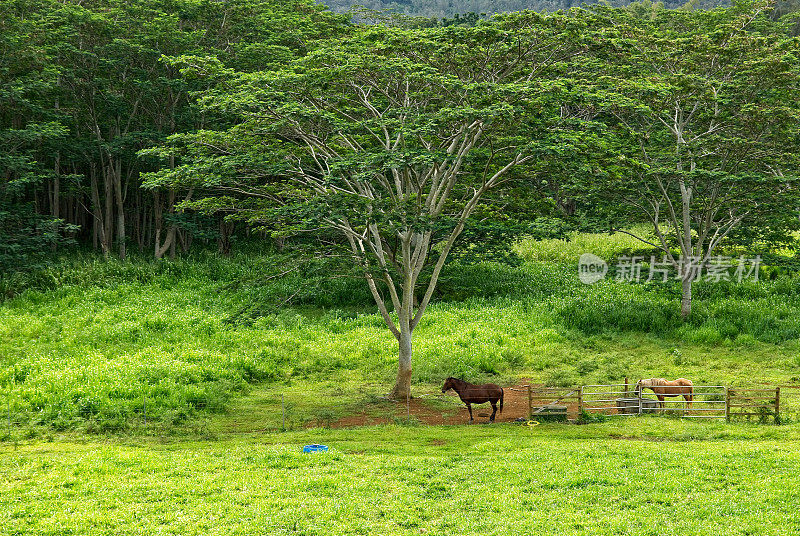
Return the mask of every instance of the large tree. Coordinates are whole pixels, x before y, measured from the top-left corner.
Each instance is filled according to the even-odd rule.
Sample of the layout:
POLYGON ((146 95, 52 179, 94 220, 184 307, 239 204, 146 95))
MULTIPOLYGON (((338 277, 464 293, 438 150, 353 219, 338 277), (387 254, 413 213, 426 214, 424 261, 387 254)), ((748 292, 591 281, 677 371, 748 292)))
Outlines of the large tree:
POLYGON ((784 28, 771 22, 764 3, 707 12, 684 12, 657 10, 645 19, 622 10, 606 11, 619 36, 609 51, 597 83, 606 92, 597 113, 608 113, 610 127, 607 145, 620 156, 617 167, 600 169, 593 180, 583 186, 601 194, 619 216, 649 221, 657 238, 653 245, 662 250, 665 260, 678 271, 682 284, 682 316, 691 314, 692 283, 724 241, 784 238, 797 222, 798 198, 794 178, 798 170, 796 150, 800 123, 798 61, 798 39, 785 36, 784 28))
POLYGON ((569 90, 567 60, 584 49, 578 39, 586 24, 582 14, 545 16, 526 13, 507 16, 469 28, 413 30, 381 27, 362 28, 354 37, 321 49, 281 71, 241 74, 220 70, 218 64, 187 58, 187 73, 212 73, 224 81, 200 100, 207 112, 237 114, 236 125, 224 132, 206 132, 173 140, 184 147, 181 167, 151 176, 150 185, 186 184, 227 194, 223 199, 199 201, 195 206, 225 208, 255 223, 279 219, 296 230, 338 235, 362 271, 382 318, 398 342, 398 374, 391 396, 404 398, 410 395, 413 333, 430 302, 449 252, 484 195, 514 173, 517 167, 558 155, 559 133, 568 132, 571 119, 559 105, 569 90), (244 193, 250 201, 235 200, 244 193))

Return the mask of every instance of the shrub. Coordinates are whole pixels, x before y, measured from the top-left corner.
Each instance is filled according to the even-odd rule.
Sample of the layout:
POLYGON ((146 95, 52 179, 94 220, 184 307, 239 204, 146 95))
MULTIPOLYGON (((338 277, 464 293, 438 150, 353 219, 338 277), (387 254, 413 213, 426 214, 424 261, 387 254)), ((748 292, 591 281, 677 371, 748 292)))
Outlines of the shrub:
POLYGON ((585 376, 599 368, 599 364, 595 358, 589 358, 581 361, 577 364, 576 369, 577 373, 581 376, 585 376))
MULTIPOLYGON (((22 276, 30 287, 0 306, 0 400, 12 400, 12 410, 24 426, 48 426, 57 431, 84 427, 95 432, 121 430, 142 420, 146 400, 148 424, 169 427, 206 413, 223 410, 233 397, 259 382, 279 382, 298 377, 327 381, 339 374, 347 381, 390 382, 396 366, 396 344, 373 307, 346 304, 371 301, 369 295, 346 295, 364 282, 346 279, 327 283, 318 272, 308 288, 298 288, 311 281, 303 274, 281 280, 264 278, 288 261, 285 255, 222 257, 204 254, 172 262, 135 259, 122 263, 79 254, 51 267, 22 276), (274 308, 275 301, 298 293, 297 298, 309 306, 274 308)), ((529 371, 551 385, 572 387, 589 375, 598 381, 618 382, 629 371, 630 361, 606 361, 598 356, 606 337, 629 332, 706 345, 776 343, 797 339, 800 334, 800 283, 792 276, 740 286, 724 284, 718 289, 702 282, 690 319, 680 319, 678 284, 635 285, 604 281, 590 287, 579 283, 574 266, 534 263, 516 267, 485 262, 472 265, 453 263, 446 266, 441 294, 418 326, 414 358, 415 382, 438 383, 449 375, 478 383, 529 371)), ((656 351, 669 364, 695 366, 683 356, 656 351)), ((785 364, 800 367, 799 358, 785 364)))
POLYGON ((719 331, 714 327, 709 325, 705 325, 697 328, 689 328, 684 331, 684 337, 689 342, 710 345, 715 345, 720 343, 723 338, 719 331))
POLYGON ((750 347, 755 345, 757 341, 755 337, 751 334, 747 333, 739 333, 736 337, 734 342, 736 346, 745 347, 750 347))
POLYGON ((556 369, 547 374, 545 379, 545 383, 547 386, 562 387, 572 387, 578 385, 580 381, 571 370, 565 369, 556 369))
MULTIPOLYGON (((591 233, 571 232, 566 239, 551 239, 537 240, 530 238, 526 238, 519 241, 514 245, 514 251, 526 262, 551 262, 555 263, 577 265, 579 257, 584 253, 592 253, 608 261, 623 255, 640 255, 648 257, 652 254, 656 254, 655 249, 641 241, 625 233, 591 233)), ((646 225, 639 225, 628 230, 645 239, 652 240, 654 238, 652 228, 646 225)))

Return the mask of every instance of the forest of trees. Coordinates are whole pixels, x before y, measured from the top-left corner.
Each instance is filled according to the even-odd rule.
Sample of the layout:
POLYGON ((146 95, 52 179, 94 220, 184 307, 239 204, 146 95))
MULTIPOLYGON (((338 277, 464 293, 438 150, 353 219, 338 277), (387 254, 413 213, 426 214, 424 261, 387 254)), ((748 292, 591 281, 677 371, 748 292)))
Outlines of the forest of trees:
MULTIPOLYGON (((451 19, 458 15, 463 15, 472 13, 490 15, 498 13, 531 10, 541 12, 550 12, 601 3, 595 0, 405 0, 327 0, 323 2, 336 12, 346 12, 358 6, 377 11, 388 11, 411 16, 438 19, 451 19)), ((667 0, 662 3, 664 7, 671 9, 680 8, 684 6, 694 9, 707 9, 730 4, 729 0, 667 0)), ((620 7, 632 3, 627 0, 614 0, 606 4, 620 7)))
MULTIPOLYGON (((175 204, 202 197, 202 191, 177 181, 175 187, 142 189, 143 174, 178 165, 174 156, 162 158, 140 154, 143 149, 160 146, 172 134, 223 129, 233 120, 225 110, 199 108, 194 103, 197 93, 219 82, 211 77, 179 72, 184 65, 167 59, 182 57, 213 58, 219 67, 238 73, 273 71, 308 53, 320 43, 352 33, 355 27, 348 17, 332 13, 311 0, 233 0, 222 3, 211 0, 95 0, 80 3, 51 0, 1 0, 0 5, 0 136, 4 150, 0 155, 0 268, 21 268, 68 243, 88 244, 105 255, 127 256, 129 247, 159 257, 189 250, 193 241, 213 243, 226 252, 237 224, 221 212, 176 211, 175 204)), ((558 180, 537 184, 543 194, 522 187, 497 205, 506 207, 506 235, 534 212, 541 215, 549 197, 555 202, 556 214, 574 215, 576 201, 565 196, 558 180), (508 219, 508 207, 521 218, 508 219)), ((493 11, 480 3, 463 2, 449 11, 427 2, 423 11, 405 10, 434 17, 470 10, 471 14, 443 20, 411 18, 392 22, 413 27, 444 25, 472 26, 486 18, 475 13, 532 7, 525 2, 492 2, 493 11)), ((664 7, 646 2, 630 6, 627 11, 649 17, 664 7)), ((499 211, 483 203, 482 228, 497 231, 490 222, 499 211)), ((769 16, 774 20, 793 10, 793 0, 784 0, 769 16)), ((465 231, 481 237, 483 231, 474 227, 465 231)), ((253 225, 240 223, 239 231, 253 225)))
POLYGON ((792 20, 775 21, 768 5, 755 3, 708 11, 668 10, 649 4, 543 14, 530 11, 506 14, 472 24, 433 26, 404 25, 402 19, 386 25, 358 25, 280 70, 239 70, 216 59, 185 55, 171 61, 189 78, 207 80, 196 108, 206 117, 224 117, 227 123, 170 135, 166 145, 139 153, 176 163, 145 175, 146 187, 196 193, 180 206, 209 216, 217 214, 269 229, 276 236, 306 235, 318 240, 308 245, 319 253, 337 255, 359 268, 387 326, 398 341, 399 368, 392 396, 403 399, 410 391, 413 334, 430 302, 443 267, 465 229, 477 218, 507 222, 511 207, 496 203, 510 184, 551 202, 534 216, 604 219, 610 229, 647 222, 664 259, 681 275, 681 314, 691 315, 694 266, 705 266, 723 245, 788 241, 798 227, 800 154, 800 65, 792 20), (496 205, 494 216, 479 213, 496 205))
POLYGON ((21 267, 67 240, 89 243, 106 255, 126 256, 128 246, 160 256, 189 248, 193 238, 219 239, 223 250, 231 230, 218 218, 197 218, 175 213, 175 202, 192 196, 191 191, 170 189, 148 191, 141 188, 140 174, 166 164, 137 156, 137 151, 158 144, 171 134, 219 125, 225 119, 198 112, 191 105, 191 93, 203 88, 204 81, 187 79, 161 57, 188 54, 211 56, 240 71, 274 69, 307 52, 317 39, 334 37, 348 25, 345 18, 337 16, 308 1, 285 2, 250 0, 218 2, 211 0, 103 0, 84 2, 64 2, 49 0, 1 0, 0 5, 0 138, 3 148, 0 158, 0 268, 21 267))
MULTIPOLYGON (((130 248, 156 259, 189 251, 199 240, 228 253, 232 234, 256 229, 280 244, 288 237, 303 236, 314 252, 341 257, 360 270, 388 328, 398 339, 400 364, 394 395, 402 397, 409 389, 412 335, 431 298, 443 266, 461 243, 481 248, 499 236, 519 236, 553 220, 608 229, 646 222, 657 239, 652 243, 678 271, 687 257, 705 264, 724 242, 740 245, 788 239, 797 227, 800 124, 800 54, 796 13, 790 4, 738 3, 724 10, 670 9, 646 1, 619 8, 603 6, 546 14, 527 12, 439 19, 389 17, 386 24, 357 23, 310 0, 93 0, 81 3, 52 0, 0 0, 0 274, 25 268, 76 243, 125 260, 130 248)), ((691 313, 692 278, 686 270, 681 291, 683 316, 691 313)))

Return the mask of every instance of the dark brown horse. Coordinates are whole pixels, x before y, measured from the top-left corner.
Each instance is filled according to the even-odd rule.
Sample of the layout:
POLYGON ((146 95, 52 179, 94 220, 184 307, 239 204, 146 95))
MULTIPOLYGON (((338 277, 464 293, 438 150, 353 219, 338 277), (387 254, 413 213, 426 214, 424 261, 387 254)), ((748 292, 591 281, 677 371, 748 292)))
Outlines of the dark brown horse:
POLYGON ((489 401, 493 410, 492 414, 490 418, 490 422, 494 422, 498 408, 496 403, 499 399, 499 409, 502 414, 503 407, 504 393, 502 388, 494 384, 475 385, 449 376, 442 387, 442 394, 452 388, 459 396, 461 400, 465 403, 470 415, 470 424, 474 421, 472 413, 471 404, 481 404, 489 401))
POLYGON ((690 409, 693 398, 693 384, 689 379, 681 378, 673 381, 669 381, 663 378, 651 378, 637 381, 636 390, 637 397, 641 397, 641 392, 643 388, 649 388, 654 392, 659 401, 660 408, 664 411, 665 401, 665 397, 674 397, 683 396, 686 402, 687 409, 690 409))

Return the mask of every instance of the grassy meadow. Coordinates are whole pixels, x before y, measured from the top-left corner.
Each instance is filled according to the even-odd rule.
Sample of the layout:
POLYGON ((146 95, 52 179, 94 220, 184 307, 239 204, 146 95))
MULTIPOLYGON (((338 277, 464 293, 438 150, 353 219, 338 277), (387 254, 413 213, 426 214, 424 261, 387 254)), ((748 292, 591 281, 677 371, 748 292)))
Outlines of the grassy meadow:
MULTIPOLYGON (((39 272, 0 279, 0 461, 0 534, 459 534, 610 534, 787 535, 799 532, 800 390, 785 390, 781 426, 644 416, 586 424, 426 426, 413 419, 378 426, 329 428, 332 422, 369 409, 370 415, 397 409, 381 397, 391 385, 396 365, 395 342, 374 310, 361 280, 324 277, 325 265, 300 269, 281 277, 289 258, 271 252, 249 253, 226 258, 204 253, 180 261, 103 261, 91 256, 70 258, 39 272), (302 444, 327 443, 329 453, 302 455, 302 444)), ((758 283, 697 285, 694 314, 687 323, 680 320, 677 289, 671 284, 634 285, 609 281, 583 286, 558 244, 521 242, 518 253, 525 262, 516 267, 490 263, 447 267, 437 297, 415 333, 414 391, 431 411, 454 411, 454 401, 433 396, 447 375, 510 385, 522 380, 560 386, 621 381, 623 377, 687 376, 697 384, 800 385, 800 279, 784 274, 758 283)), ((608 257, 631 250, 627 241, 602 252, 608 257)), ((596 234, 578 247, 604 241, 596 234)))
POLYGON ((652 417, 581 426, 545 424, 534 428, 516 425, 427 427, 388 426, 334 430, 322 429, 231 437, 214 441, 159 442, 154 440, 33 443, 13 451, 10 444, 0 447, 0 534, 291 534, 314 535, 399 534, 505 535, 510 534, 640 535, 678 534, 717 535, 791 535, 800 530, 800 483, 796 477, 800 464, 800 428, 691 422, 652 417), (300 446, 311 442, 328 444, 330 452, 303 455, 300 446))
MULTIPOLYGON (((396 365, 396 343, 369 302, 364 283, 354 278, 323 279, 300 271, 275 279, 288 258, 268 252, 221 258, 209 253, 173 262, 131 261, 123 262, 74 257, 22 281, 4 280, 7 298, 0 306, 0 394, 4 403, 0 410, 14 425, 0 428, 0 438, 67 432, 124 433, 140 430, 169 434, 193 429, 208 416, 229 411, 233 402, 254 393, 268 410, 264 428, 277 426, 281 394, 288 409, 288 428, 346 415, 350 409, 382 395, 390 386, 396 365), (293 306, 280 305, 293 295, 293 306)), ((785 275, 758 283, 696 283, 694 313, 687 323, 680 319, 676 284, 633 284, 605 281, 589 287, 578 282, 575 266, 549 259, 515 267, 490 263, 449 266, 443 275, 437 298, 415 332, 414 392, 432 393, 448 375, 511 384, 521 378, 556 386, 620 382, 624 377, 687 376, 697 384, 800 384, 800 278, 785 275)), ((558 251, 545 241, 541 248, 558 251)))

